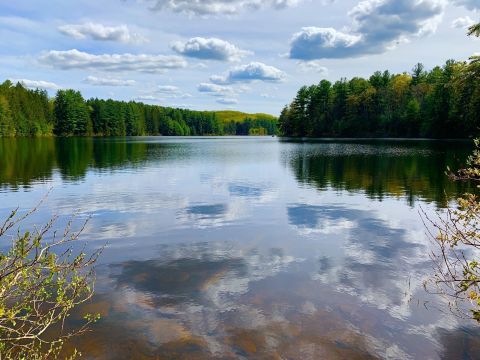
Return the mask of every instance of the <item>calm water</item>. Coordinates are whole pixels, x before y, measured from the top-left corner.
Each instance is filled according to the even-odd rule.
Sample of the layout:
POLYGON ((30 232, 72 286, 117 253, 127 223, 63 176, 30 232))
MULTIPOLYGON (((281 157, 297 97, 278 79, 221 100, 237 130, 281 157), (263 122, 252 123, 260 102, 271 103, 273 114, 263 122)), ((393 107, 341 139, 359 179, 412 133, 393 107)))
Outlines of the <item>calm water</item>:
POLYGON ((74 341, 86 359, 210 358, 227 359, 255 358, 270 359, 362 359, 378 358, 405 359, 474 359, 480 352, 479 331, 471 324, 435 310, 440 300, 423 292, 422 281, 432 271, 428 253, 431 246, 418 213, 420 207, 431 215, 464 190, 464 185, 450 183, 444 174, 446 167, 459 167, 471 149, 469 144, 457 142, 399 141, 324 141, 296 142, 267 138, 134 138, 126 139, 26 139, 0 140, 0 214, 3 218, 14 206, 27 210, 53 188, 46 202, 29 223, 42 224, 54 214, 62 215, 59 227, 77 210, 81 218, 92 217, 82 238, 90 250, 108 244, 97 268, 97 289, 95 299, 81 310, 102 313, 102 318, 92 333, 74 341))

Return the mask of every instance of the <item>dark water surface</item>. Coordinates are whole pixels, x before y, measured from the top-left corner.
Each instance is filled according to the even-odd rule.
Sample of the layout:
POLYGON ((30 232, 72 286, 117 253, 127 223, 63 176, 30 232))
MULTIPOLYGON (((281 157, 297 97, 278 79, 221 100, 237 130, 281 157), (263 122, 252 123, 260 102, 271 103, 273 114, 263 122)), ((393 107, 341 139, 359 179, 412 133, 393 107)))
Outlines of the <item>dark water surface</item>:
MULTIPOLYGON (((298 142, 268 138, 145 138, 123 139, 0 139, 0 215, 4 217, 13 208, 30 209, 53 187, 49 198, 29 223, 43 224, 54 214, 61 215, 59 226, 78 210, 81 218, 92 217, 82 238, 90 250, 108 243, 97 269, 97 291, 94 299, 81 310, 102 313, 102 318, 93 331, 72 343, 89 359, 210 358, 227 359, 255 358, 264 359, 475 359, 480 355, 479 331, 471 324, 435 310, 441 300, 425 293, 421 282, 432 271, 428 253, 431 246, 418 212, 421 207, 430 215, 467 189, 465 185, 450 183, 444 173, 447 166, 458 167, 472 149, 469 143, 456 142, 408 141, 318 141, 298 142)), ((5 247, 9 240, 3 239, 0 246, 5 247)))

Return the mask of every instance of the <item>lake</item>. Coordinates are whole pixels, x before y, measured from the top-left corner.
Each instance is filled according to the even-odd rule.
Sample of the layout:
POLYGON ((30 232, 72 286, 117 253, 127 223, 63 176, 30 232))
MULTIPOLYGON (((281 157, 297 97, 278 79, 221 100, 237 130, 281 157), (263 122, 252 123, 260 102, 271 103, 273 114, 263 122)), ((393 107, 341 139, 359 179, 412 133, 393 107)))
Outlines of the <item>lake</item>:
MULTIPOLYGON (((449 142, 394 140, 323 140, 297 141, 267 137, 209 138, 180 138, 142 137, 132 138, 0 139, 0 215, 3 219, 15 206, 26 212, 52 189, 44 204, 23 226, 41 225, 57 213, 60 217, 57 227, 61 228, 74 212, 78 213, 77 224, 91 217, 80 241, 91 251, 107 245, 97 266, 96 296, 80 310, 101 313, 102 317, 91 332, 68 345, 77 347, 87 359, 146 359, 150 358, 221 359, 259 358, 264 359, 475 359, 480 352, 480 332, 473 324, 443 312, 442 300, 425 292, 422 281, 433 271, 429 255, 432 246, 419 213, 423 209, 430 217, 467 189, 467 184, 451 183, 445 174, 446 167, 458 168, 473 148, 469 142, 449 142)), ((5 249, 9 240, 4 238, 0 244, 5 249)))

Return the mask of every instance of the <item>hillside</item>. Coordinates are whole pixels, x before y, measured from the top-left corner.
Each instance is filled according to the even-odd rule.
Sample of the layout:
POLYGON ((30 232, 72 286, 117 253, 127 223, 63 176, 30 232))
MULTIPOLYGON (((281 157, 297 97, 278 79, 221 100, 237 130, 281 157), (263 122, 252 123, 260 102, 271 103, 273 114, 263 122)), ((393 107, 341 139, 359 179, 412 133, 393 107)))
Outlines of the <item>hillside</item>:
POLYGON ((214 111, 216 119, 224 123, 231 122, 231 121, 238 122, 242 122, 248 118, 254 120, 267 120, 272 121, 278 119, 275 116, 267 114, 262 113, 250 114, 238 111, 231 111, 225 110, 227 111, 214 111))

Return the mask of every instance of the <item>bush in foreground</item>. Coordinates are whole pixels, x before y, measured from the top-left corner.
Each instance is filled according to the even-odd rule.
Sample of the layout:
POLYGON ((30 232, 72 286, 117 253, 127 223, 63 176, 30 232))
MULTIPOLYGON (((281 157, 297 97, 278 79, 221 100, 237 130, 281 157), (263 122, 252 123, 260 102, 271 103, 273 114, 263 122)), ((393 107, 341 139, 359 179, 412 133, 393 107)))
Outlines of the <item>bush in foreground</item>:
MULTIPOLYGON (((440 295, 447 299, 449 308, 453 313, 462 317, 470 318, 480 323, 480 197, 473 193, 467 193, 458 199, 456 205, 447 209, 445 216, 439 216, 438 220, 434 221, 427 218, 434 229, 435 233, 429 233, 437 246, 431 254, 435 264, 433 277, 425 283, 427 290, 440 295)), ((476 147, 465 168, 449 176, 455 181, 470 181, 476 184, 477 189, 480 188, 480 140, 475 140, 476 147)))
MULTIPOLYGON (((88 256, 83 252, 75 253, 72 247, 85 227, 86 222, 79 231, 72 230, 73 218, 62 233, 52 230, 57 218, 53 218, 41 228, 36 228, 31 232, 22 233, 18 230, 12 237, 12 244, 7 252, 0 252, 0 359, 37 359, 56 358, 61 350, 65 340, 88 330, 89 325, 98 319, 97 315, 87 314, 79 328, 66 330, 65 320, 76 306, 89 300, 93 296, 94 274, 92 266, 98 258, 100 250, 88 256)), ((36 208, 21 217, 15 209, 0 227, 0 240, 6 239, 13 230, 36 210, 36 208)))

